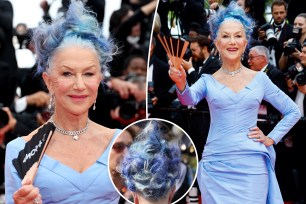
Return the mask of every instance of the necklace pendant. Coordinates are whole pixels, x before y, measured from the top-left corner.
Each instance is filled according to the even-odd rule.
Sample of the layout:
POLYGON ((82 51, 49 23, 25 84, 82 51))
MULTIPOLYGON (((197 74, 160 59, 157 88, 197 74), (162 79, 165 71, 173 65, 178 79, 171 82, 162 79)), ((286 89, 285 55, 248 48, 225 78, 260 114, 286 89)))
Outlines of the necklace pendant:
POLYGON ((73 136, 73 140, 77 141, 79 138, 77 134, 73 136))

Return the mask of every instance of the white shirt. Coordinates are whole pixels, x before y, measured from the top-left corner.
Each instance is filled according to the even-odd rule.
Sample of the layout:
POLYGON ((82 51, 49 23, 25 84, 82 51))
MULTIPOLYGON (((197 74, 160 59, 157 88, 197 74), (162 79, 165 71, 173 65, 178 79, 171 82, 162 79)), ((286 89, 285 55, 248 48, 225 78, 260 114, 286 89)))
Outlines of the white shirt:
POLYGON ((297 93, 295 100, 295 102, 299 108, 301 113, 301 117, 304 117, 304 110, 303 103, 305 96, 305 94, 304 94, 298 90, 297 93))
POLYGON ((263 72, 265 72, 263 71, 267 68, 268 64, 264 66, 260 71, 263 72))
POLYGON ((148 69, 147 74, 147 80, 148 82, 152 82, 153 80, 153 64, 151 64, 148 69))

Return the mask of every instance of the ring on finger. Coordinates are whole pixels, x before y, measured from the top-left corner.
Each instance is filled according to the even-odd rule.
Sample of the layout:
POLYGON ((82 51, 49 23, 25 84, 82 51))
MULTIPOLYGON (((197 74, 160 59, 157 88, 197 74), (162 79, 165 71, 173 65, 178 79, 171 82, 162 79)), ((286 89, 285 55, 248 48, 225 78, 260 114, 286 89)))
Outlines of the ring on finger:
POLYGON ((41 203, 41 199, 40 198, 36 198, 33 200, 33 204, 40 204, 41 203))

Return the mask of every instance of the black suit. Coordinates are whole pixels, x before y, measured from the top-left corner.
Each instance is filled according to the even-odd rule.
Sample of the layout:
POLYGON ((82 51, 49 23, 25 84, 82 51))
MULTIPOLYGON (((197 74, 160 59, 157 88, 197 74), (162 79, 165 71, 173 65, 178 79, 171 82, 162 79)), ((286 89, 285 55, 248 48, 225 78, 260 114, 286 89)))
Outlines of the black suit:
POLYGON ((268 64, 268 65, 264 71, 274 84, 284 92, 288 91, 287 90, 287 87, 285 79, 285 77, 282 71, 281 71, 277 68, 274 66, 270 64, 268 64))
POLYGON ((6 87, 10 87, 11 77, 10 67, 9 64, 4 62, 0 61, 0 87, 2 87, 0 90, 0 103, 2 103, 4 107, 5 106, 9 106, 11 105, 13 101, 11 100, 13 99, 15 95, 14 92, 10 91, 11 90, 6 87))
MULTIPOLYGON (((304 117, 292 128, 291 132, 293 136, 293 150, 294 154, 292 158, 289 158, 295 161, 295 167, 297 171, 298 180, 297 187, 297 191, 296 189, 298 200, 306 200, 306 147, 306 141, 305 132, 306 122, 305 118, 306 112, 306 96, 305 96, 303 101, 303 105, 304 117)), ((295 88, 295 90, 288 95, 293 99, 291 100, 295 100, 297 95, 297 88, 295 88)))
POLYGON ((278 66, 278 64, 279 60, 284 50, 284 42, 292 38, 292 34, 293 26, 290 24, 285 24, 281 30, 281 33, 279 38, 274 48, 275 50, 275 59, 278 66))
POLYGON ((153 68, 153 76, 154 95, 158 98, 158 102, 157 103, 151 111, 151 113, 150 117, 155 117, 167 119, 169 120, 170 118, 171 113, 170 112, 160 111, 159 108, 170 108, 172 100, 173 101, 176 97, 176 93, 174 89, 173 94, 169 91, 174 84, 174 83, 170 78, 168 73, 169 67, 169 65, 165 62, 159 59, 155 56, 153 55, 151 58, 150 63, 150 67, 152 64, 153 68))
POLYGON ((10 85, 11 86, 7 87, 9 94, 7 100, 10 104, 11 103, 13 102, 16 90, 16 79, 17 63, 15 53, 15 49, 12 42, 13 32, 13 10, 12 6, 10 2, 5 0, 0 0, 0 29, 3 33, 4 36, 3 45, 1 45, 0 60, 1 61, 8 65, 10 69, 10 85))
POLYGON ((216 72, 220 67, 220 62, 217 58, 213 56, 209 56, 209 57, 202 66, 198 67, 195 67, 195 71, 193 71, 189 74, 188 75, 188 79, 187 77, 188 82, 192 83, 192 84, 196 82, 200 77, 203 74, 212 74, 216 72), (200 73, 199 71, 200 68, 200 73))

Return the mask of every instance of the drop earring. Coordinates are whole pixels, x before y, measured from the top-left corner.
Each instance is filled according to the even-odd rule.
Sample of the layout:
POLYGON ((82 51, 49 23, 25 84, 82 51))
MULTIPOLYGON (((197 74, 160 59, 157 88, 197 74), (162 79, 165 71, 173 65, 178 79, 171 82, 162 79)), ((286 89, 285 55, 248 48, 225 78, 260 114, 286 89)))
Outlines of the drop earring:
POLYGON ((48 109, 51 110, 54 102, 54 94, 51 94, 50 101, 49 99, 48 109))
POLYGON ((97 109, 96 108, 96 102, 94 102, 93 106, 93 110, 97 109))

